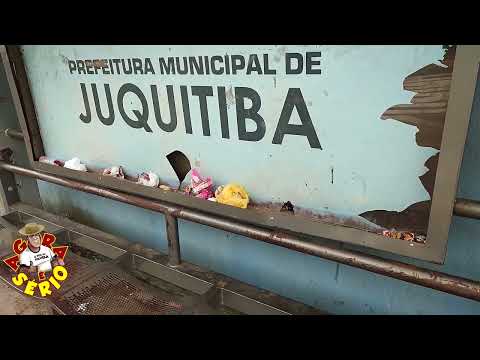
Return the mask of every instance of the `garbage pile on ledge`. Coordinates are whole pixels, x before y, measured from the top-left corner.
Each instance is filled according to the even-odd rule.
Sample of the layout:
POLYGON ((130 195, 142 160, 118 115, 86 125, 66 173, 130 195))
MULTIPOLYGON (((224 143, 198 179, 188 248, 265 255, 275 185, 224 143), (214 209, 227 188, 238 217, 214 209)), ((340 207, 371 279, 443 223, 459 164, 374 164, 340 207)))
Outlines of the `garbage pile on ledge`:
MULTIPOLYGON (((202 199, 211 201, 244 209, 247 208, 249 201, 249 195, 245 188, 241 185, 234 183, 223 185, 218 187, 214 190, 213 180, 209 177, 203 177, 196 168, 191 170, 191 182, 187 187, 179 192, 202 199)), ((160 179, 158 175, 153 172, 149 171, 143 172, 136 177, 136 183, 142 185, 150 187, 158 188, 165 191, 178 191, 166 185, 160 183, 160 179)), ((81 162, 79 158, 74 158, 65 162, 59 160, 47 158, 43 156, 38 160, 41 162, 74 170, 88 172, 86 165, 81 162)), ((102 174, 106 176, 110 176, 125 180, 125 175, 122 166, 114 166, 103 169, 102 174)))
POLYGON ((384 230, 382 234, 383 236, 406 241, 410 242, 414 242, 422 244, 426 244, 426 237, 423 235, 416 234, 412 232, 404 231, 388 230, 384 230))
MULTIPOLYGON (((247 208, 249 201, 249 194, 242 185, 234 183, 218 186, 214 191, 214 185, 211 177, 203 177, 197 169, 191 169, 191 180, 190 184, 178 192, 198 198, 243 209, 247 208)), ((390 238, 407 241, 413 246, 413 243, 426 244, 426 236, 406 231, 397 231, 393 229, 392 230, 383 230, 382 235, 390 238)), ((146 186, 158 188, 165 191, 171 191, 176 192, 178 191, 166 185, 160 183, 160 177, 152 171, 140 173, 137 177, 136 183, 146 186)), ((84 172, 88 171, 87 167, 78 158, 74 158, 65 162, 58 160, 53 160, 44 156, 39 159, 40 162, 84 172)), ((125 179, 125 175, 122 166, 114 166, 103 169, 103 175, 108 176, 125 179)), ((294 214, 294 206, 290 201, 286 201, 282 206, 280 211, 294 214)))

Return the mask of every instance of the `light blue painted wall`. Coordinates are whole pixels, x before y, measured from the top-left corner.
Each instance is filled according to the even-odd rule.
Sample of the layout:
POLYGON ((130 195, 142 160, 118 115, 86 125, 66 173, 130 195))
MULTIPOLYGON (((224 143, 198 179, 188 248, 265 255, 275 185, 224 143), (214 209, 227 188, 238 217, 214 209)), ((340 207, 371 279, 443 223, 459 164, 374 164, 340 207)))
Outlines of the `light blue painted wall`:
MULTIPOLYGON (((381 209, 401 211, 416 202, 428 200, 429 196, 418 178, 426 172, 425 161, 438 150, 417 146, 415 136, 418 128, 396 121, 381 120, 380 115, 394 105, 409 103, 414 93, 403 90, 403 81, 410 74, 443 58, 442 46, 432 46, 89 46, 23 46, 24 56, 46 154, 54 158, 67 159, 77 156, 88 165, 97 166, 123 165, 132 175, 147 170, 156 171, 164 182, 175 182, 176 177, 165 156, 173 150, 182 150, 202 172, 212 177, 217 184, 239 182, 247 188, 255 200, 282 202, 293 198, 296 205, 319 211, 326 209, 348 215, 357 215, 366 211, 381 209), (248 58, 249 54, 269 54, 270 66, 278 71, 276 75, 245 75, 243 71, 233 75, 163 75, 159 73, 158 57, 239 54, 248 58), (231 92, 236 86, 253 88, 261 98, 260 114, 265 120, 266 134, 258 143, 238 140, 234 94, 227 97, 230 139, 221 139, 217 86, 223 86, 231 92), (306 137, 287 135, 281 145, 274 145, 272 141, 289 88, 300 88, 323 150, 310 148, 306 137), (157 73, 153 75, 70 74, 67 60, 109 59, 114 58, 127 59, 132 57, 151 58, 157 73), (146 96, 152 133, 126 126, 117 109, 116 93, 128 81, 138 86, 146 96), (105 126, 94 115, 91 123, 85 124, 78 117, 84 110, 80 83, 86 84, 91 106, 93 106, 91 82, 97 85, 103 112, 107 111, 103 83, 110 85, 116 117, 113 125, 105 126), (285 75, 285 52, 305 53, 321 51, 321 74, 285 75), (173 85, 178 126, 174 132, 165 132, 159 129, 155 121, 149 85, 158 85, 160 111, 165 122, 169 122, 170 118, 165 85, 173 85), (207 99, 211 136, 202 136, 198 98, 192 95, 190 86, 213 86, 213 95, 207 99), (182 84, 188 87, 193 134, 186 134, 179 88, 182 84), (394 194, 389 191, 393 183, 396 190, 394 194), (335 180, 331 183, 331 167, 335 180)), ((124 100, 126 111, 133 118, 132 110, 141 108, 139 99, 130 93, 124 100)), ((300 120, 295 109, 290 123, 299 124, 300 120)), ((247 130, 256 129, 252 120, 247 120, 247 130)))
MULTIPOLYGON (((186 260, 226 274, 241 280, 315 306, 330 312, 340 314, 480 314, 480 304, 475 302, 356 269, 253 240, 194 224, 180 221, 180 235, 182 243, 182 254, 186 260)), ((39 182, 41 196, 47 208, 58 213, 72 212, 80 218, 90 221, 99 228, 165 251, 167 246, 164 230, 164 220, 161 215, 127 205, 66 189, 53 185, 39 182)), ((457 275, 480 280, 480 221, 458 218, 454 218, 451 228, 446 261, 443 266, 416 261, 371 250, 367 252, 457 275)), ((480 143, 478 139, 480 127, 480 105, 479 86, 477 91, 461 173, 458 191, 460 197, 480 199, 480 188, 478 181, 480 174, 478 163, 480 156, 480 143)))

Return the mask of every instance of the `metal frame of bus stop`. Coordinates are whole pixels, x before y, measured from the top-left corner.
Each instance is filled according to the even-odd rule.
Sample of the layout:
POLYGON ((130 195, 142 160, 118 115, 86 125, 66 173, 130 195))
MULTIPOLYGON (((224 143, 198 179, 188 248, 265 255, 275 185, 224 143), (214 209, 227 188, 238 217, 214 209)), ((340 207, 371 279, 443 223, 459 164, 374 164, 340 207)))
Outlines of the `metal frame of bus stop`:
MULTIPOLYGON (((309 238, 286 231, 264 227, 238 220, 164 201, 116 190, 84 181, 80 181, 35 169, 29 169, 0 161, 0 166, 3 190, 7 197, 9 204, 18 201, 11 177, 15 174, 34 178, 158 212, 165 214, 169 253, 169 263, 173 268, 181 263, 180 242, 178 232, 178 218, 212 227, 322 258, 362 269, 379 274, 470 299, 480 301, 480 282, 422 268, 405 263, 342 248, 336 243, 319 238, 309 238)), ((452 80, 452 85, 460 86, 462 81, 471 96, 461 99, 455 96, 457 107, 450 106, 446 116, 469 116, 478 70, 479 47, 466 47, 466 51, 475 54, 475 63, 467 64, 469 68, 452 80), (475 70, 475 79, 472 78, 472 69, 475 70)), ((440 160, 434 196, 434 200, 441 201, 442 190, 451 193, 456 191, 458 176, 443 176, 449 171, 457 175, 460 167, 463 147, 459 150, 451 152, 440 160)), ((451 206, 450 214, 437 214, 433 206, 431 216, 439 216, 450 223, 450 218, 454 210, 457 215, 480 218, 480 202, 463 199, 458 199, 450 204, 444 204, 443 212, 451 206)), ((457 131, 447 128, 450 140, 458 145, 465 141, 468 122, 457 131)), ((5 135, 20 139, 24 138, 25 132, 7 129, 5 135)), ((35 110, 25 102, 19 106, 27 113, 35 110)), ((462 61, 473 62, 464 56, 462 61)), ((447 141, 444 136, 442 144, 447 141)), ((451 123, 450 127, 456 125, 451 123)))
POLYGON ((175 204, 182 207, 228 218, 240 222, 273 230, 281 229, 295 235, 329 239, 352 245, 357 245, 439 264, 443 264, 445 258, 449 231, 456 194, 459 173, 478 73, 478 65, 480 61, 480 46, 457 46, 443 133, 440 154, 431 203, 426 243, 422 244, 403 241, 396 241, 377 233, 324 221, 318 221, 306 216, 291 216, 287 213, 277 212, 274 215, 268 211, 258 211, 254 209, 240 209, 185 196, 181 194, 138 185, 133 182, 105 176, 95 172, 80 172, 40 162, 39 158, 45 154, 34 103, 20 45, 0 46, 0 50, 18 119, 25 139, 26 148, 31 168, 38 171, 134 195, 175 204))
MULTIPOLYGON (((0 161, 1 178, 4 192, 13 194, 14 190, 6 188, 7 184, 11 184, 13 180, 4 179, 13 174, 31 177, 51 183, 143 208, 159 212, 165 215, 169 254, 169 264, 174 267, 181 263, 180 241, 178 231, 178 218, 212 227, 304 253, 358 268, 393 278, 474 300, 480 301, 480 282, 475 281, 415 266, 401 262, 340 248, 335 245, 312 239, 303 239, 293 235, 246 224, 193 210, 183 208, 167 203, 152 200, 52 175, 0 161)), ((477 217, 480 212, 480 204, 462 200, 460 210, 470 212, 477 217)), ((13 195, 9 201, 15 203, 19 198, 13 195)))

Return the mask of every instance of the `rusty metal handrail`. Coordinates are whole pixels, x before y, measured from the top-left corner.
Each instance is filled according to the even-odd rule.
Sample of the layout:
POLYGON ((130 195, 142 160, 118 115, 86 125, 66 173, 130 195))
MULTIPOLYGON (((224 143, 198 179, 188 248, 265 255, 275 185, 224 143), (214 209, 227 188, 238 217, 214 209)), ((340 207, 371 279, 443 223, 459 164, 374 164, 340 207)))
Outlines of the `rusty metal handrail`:
POLYGON ((314 241, 308 241, 292 235, 278 232, 251 225, 238 222, 159 201, 155 201, 132 195, 52 175, 6 163, 0 161, 0 169, 20 175, 36 178, 45 181, 107 198, 165 214, 166 218, 170 261, 171 265, 178 265, 180 261, 180 248, 178 234, 178 218, 209 226, 287 248, 293 250, 369 271, 382 275, 470 299, 480 301, 480 282, 435 271, 392 260, 345 249, 341 249, 314 241))
POLYGON ((24 141, 24 137, 22 132, 20 131, 8 128, 4 129, 3 128, 0 132, 2 134, 5 136, 10 137, 17 140, 21 140, 24 141))
POLYGON ((458 216, 476 219, 480 219, 480 202, 473 200, 469 199, 457 198, 454 205, 454 214, 458 216))

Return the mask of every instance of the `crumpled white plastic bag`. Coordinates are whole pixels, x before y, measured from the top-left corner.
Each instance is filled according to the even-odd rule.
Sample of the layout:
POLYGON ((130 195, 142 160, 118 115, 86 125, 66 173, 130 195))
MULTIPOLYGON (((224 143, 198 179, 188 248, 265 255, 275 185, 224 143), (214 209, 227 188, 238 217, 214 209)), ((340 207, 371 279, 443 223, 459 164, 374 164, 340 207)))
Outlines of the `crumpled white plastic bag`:
POLYGON ((79 158, 76 157, 72 159, 65 162, 64 167, 69 169, 81 171, 87 171, 86 165, 81 163, 79 158))
POLYGON ((157 187, 159 184, 159 176, 152 172, 146 172, 148 173, 143 172, 145 173, 140 174, 138 178, 137 184, 139 184, 152 187, 157 187))

